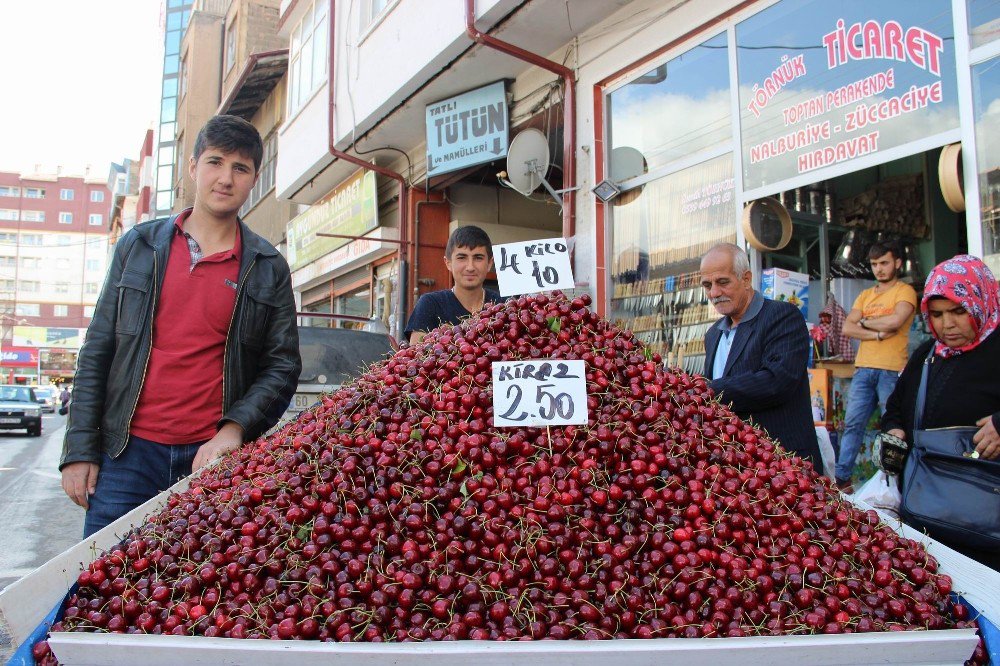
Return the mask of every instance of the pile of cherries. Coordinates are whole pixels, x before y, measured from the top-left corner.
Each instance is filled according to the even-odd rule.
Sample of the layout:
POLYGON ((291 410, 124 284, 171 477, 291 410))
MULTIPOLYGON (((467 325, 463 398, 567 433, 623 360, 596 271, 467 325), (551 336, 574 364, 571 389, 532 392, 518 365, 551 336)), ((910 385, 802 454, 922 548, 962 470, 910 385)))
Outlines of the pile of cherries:
MULTIPOLYGON (((402 349, 267 438, 246 444, 169 499, 168 505, 87 567, 54 630, 339 641, 505 640, 706 637, 890 631, 975 626, 963 607, 950 600, 952 583, 926 551, 844 500, 808 463, 786 454, 757 429, 714 400, 705 378, 666 368, 628 332, 617 329, 588 309, 588 296, 570 300, 558 294, 509 299, 460 324, 435 329, 418 345, 402 349), (585 362, 589 420, 585 426, 494 428, 491 364, 497 360, 581 359, 585 362)), ((39 663, 55 663, 44 641, 34 648, 39 663)), ((973 659, 986 662, 981 643, 973 659)))

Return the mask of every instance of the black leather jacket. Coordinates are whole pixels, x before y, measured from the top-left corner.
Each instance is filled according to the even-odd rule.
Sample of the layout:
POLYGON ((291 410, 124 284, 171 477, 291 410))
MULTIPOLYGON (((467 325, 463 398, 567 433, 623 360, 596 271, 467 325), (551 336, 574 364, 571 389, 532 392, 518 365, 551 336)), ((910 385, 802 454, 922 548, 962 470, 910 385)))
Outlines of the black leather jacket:
MULTIPOLYGON (((79 355, 74 385, 74 398, 69 416, 60 466, 82 461, 100 464, 102 451, 117 458, 128 442, 130 423, 142 389, 151 348, 153 317, 160 293, 174 230, 175 216, 137 225, 117 241, 110 269, 79 355)), ((225 348, 223 384, 223 421, 231 421, 243 427, 245 440, 256 439, 278 421, 294 395, 301 367, 294 301, 288 264, 275 248, 240 222, 241 251, 237 298, 225 348)))

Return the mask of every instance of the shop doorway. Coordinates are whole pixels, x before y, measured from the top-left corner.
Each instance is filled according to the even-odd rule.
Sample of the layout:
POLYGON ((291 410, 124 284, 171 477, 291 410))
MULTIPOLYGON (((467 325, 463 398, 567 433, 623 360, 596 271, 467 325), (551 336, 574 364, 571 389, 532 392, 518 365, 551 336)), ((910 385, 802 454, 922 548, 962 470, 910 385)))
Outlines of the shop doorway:
MULTIPOLYGON (((903 280, 920 293, 927 273, 935 264, 967 250, 966 214, 953 212, 946 204, 938 177, 938 164, 941 148, 929 151, 781 193, 775 196, 786 208, 792 221, 792 240, 782 249, 762 254, 762 267, 781 269, 809 276, 807 320, 816 323, 831 294, 848 313, 857 295, 873 283, 868 263, 868 250, 875 242, 892 241, 897 243, 903 254, 903 280)), ((924 339, 918 317, 910 342, 912 348, 924 339)))

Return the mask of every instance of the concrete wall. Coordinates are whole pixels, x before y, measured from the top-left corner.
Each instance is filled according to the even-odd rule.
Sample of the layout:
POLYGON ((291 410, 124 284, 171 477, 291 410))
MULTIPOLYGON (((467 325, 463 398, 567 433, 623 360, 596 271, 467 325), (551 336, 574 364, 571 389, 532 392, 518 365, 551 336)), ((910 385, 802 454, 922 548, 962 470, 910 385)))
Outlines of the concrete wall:
MULTIPOLYGON (((360 25, 361 16, 356 3, 341 0, 335 4, 336 91, 335 135, 339 146, 346 147, 353 133, 364 132, 470 45, 465 33, 463 0, 433 0, 434 11, 428 11, 426 1, 401 0, 375 25, 367 28, 360 25)), ((277 188, 280 196, 292 197, 331 161, 327 151, 328 123, 328 87, 323 84, 310 101, 289 118, 282 131, 279 143, 295 147, 293 151, 279 149, 283 156, 278 165, 277 188)), ((477 0, 477 16, 484 17, 484 23, 497 20, 517 4, 514 0, 477 0)), ((301 1, 290 6, 291 12, 282 16, 282 34, 288 35, 309 2, 301 1)))

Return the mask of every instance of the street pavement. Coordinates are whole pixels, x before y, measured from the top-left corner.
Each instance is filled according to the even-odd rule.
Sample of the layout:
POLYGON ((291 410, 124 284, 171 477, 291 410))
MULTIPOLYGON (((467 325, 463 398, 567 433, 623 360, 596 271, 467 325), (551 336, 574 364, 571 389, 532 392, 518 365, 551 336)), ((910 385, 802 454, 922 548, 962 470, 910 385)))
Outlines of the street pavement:
POLYGON ((82 539, 84 511, 71 502, 62 491, 58 469, 66 418, 57 414, 43 414, 42 437, 31 437, 21 431, 0 431, 0 590, 75 544, 82 539))

